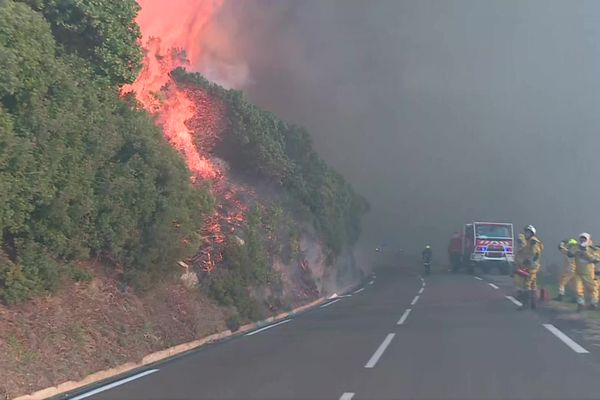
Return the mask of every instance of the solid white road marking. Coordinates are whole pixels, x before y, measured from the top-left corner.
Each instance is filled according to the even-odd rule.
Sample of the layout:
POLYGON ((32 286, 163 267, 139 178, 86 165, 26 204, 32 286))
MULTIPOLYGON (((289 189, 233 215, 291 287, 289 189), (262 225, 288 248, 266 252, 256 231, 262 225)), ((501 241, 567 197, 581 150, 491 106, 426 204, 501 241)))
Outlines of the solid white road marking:
POLYGON ((587 350, 578 344, 557 328, 551 324, 544 324, 542 325, 557 337, 574 351, 580 354, 584 354, 589 353, 587 350))
POLYGON ((160 370, 157 369, 151 369, 121 380, 112 383, 98 388, 93 390, 71 398, 71 400, 80 400, 97 394, 135 380, 154 373, 160 370))
POLYGON ((516 305, 520 307, 520 306, 524 305, 523 304, 512 296, 505 296, 506 298, 516 305))
POLYGON ((347 297, 352 297, 352 295, 350 294, 343 295, 339 295, 336 293, 335 293, 327 298, 329 300, 336 299, 340 298, 339 299, 347 297))
POLYGON ((324 308, 329 306, 341 300, 341 299, 338 298, 338 299, 332 301, 327 303, 320 306, 320 308, 324 308))
POLYGON ((351 392, 345 392, 340 398, 340 400, 352 400, 353 396, 354 398, 355 393, 351 392))
POLYGON ((395 334, 393 333, 389 333, 384 340, 372 356, 365 366, 365 368, 374 368, 378 361, 385 351, 395 336, 395 334))
POLYGON ((422 287, 418 292, 418 294, 422 294, 424 290, 424 287, 422 287))
POLYGON ((365 290, 364 286, 363 288, 361 288, 353 292, 353 294, 357 294, 365 290))
POLYGON ((484 280, 480 277, 476 276, 474 276, 474 278, 481 281, 482 280, 484 280))
POLYGON ((398 322, 397 321, 397 325, 403 325, 406 320, 411 312, 411 309, 406 309, 405 311, 398 322))
POLYGON ((262 328, 252 332, 246 334, 245 336, 251 336, 264 331, 283 324, 293 321, 291 319, 287 319, 279 322, 262 328))
POLYGON ((488 285, 495 289, 499 289, 500 288, 496 285, 492 283, 488 283, 488 285))
POLYGON ((415 305, 419 299, 420 296, 418 295, 416 296, 414 296, 416 297, 412 300, 411 305, 415 305))

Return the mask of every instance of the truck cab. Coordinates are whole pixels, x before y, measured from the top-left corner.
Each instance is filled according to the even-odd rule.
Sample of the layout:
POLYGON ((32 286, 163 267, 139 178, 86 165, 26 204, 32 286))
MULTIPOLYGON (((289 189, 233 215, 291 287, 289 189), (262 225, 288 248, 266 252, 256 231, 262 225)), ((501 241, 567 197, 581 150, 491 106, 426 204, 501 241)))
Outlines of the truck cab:
POLYGON ((499 269, 501 273, 508 274, 514 261, 514 240, 513 225, 509 223, 483 222, 476 222, 464 225, 463 261, 467 263, 467 267, 472 273, 478 266, 484 273, 488 273, 490 269, 495 267, 499 269))

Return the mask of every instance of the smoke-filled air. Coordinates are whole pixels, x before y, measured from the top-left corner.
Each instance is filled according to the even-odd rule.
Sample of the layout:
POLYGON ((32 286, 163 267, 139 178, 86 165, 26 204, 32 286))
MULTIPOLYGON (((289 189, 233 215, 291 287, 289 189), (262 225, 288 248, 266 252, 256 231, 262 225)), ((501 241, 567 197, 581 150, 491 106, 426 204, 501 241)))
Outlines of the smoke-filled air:
POLYGON ((517 229, 529 223, 538 227, 540 236, 552 243, 585 230, 600 235, 600 223, 594 217, 600 198, 597 182, 596 149, 600 148, 599 114, 593 110, 600 100, 600 58, 597 45, 600 38, 600 7, 595 2, 527 1, 480 2, 476 1, 342 1, 298 2, 226 1, 213 30, 228 36, 226 51, 236 50, 232 65, 247 65, 247 77, 242 86, 257 103, 309 128, 319 152, 339 169, 373 205, 364 227, 363 240, 373 246, 384 243, 418 251, 427 241, 444 250, 450 234, 468 221, 495 220, 514 222, 517 229))

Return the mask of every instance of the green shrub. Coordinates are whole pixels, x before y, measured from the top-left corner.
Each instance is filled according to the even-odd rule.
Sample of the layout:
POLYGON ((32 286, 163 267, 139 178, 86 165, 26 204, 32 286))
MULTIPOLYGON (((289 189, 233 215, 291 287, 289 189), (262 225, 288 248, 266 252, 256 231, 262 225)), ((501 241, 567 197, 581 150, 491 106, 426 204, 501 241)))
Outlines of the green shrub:
POLYGON ((0 300, 6 304, 15 304, 21 301, 28 299, 35 294, 37 285, 37 283, 23 272, 20 266, 12 264, 0 266, 0 300))
MULTIPOLYGON (((69 268, 58 267, 93 256, 125 269, 126 277, 141 287, 148 287, 172 271, 177 260, 190 256, 197 248, 197 232, 205 214, 210 212, 213 202, 206 188, 194 188, 189 179, 190 173, 181 157, 168 143, 147 113, 138 109, 135 103, 120 98, 116 84, 130 80, 135 76, 141 51, 136 41, 139 32, 132 20, 138 8, 134 0, 85 3, 78 1, 33 0, 22 3, 6 0, 0 2, 0 178, 0 231, 4 247, 12 249, 11 264, 1 263, 0 296, 6 302, 16 302, 46 290, 56 290, 64 278, 70 275, 69 268)), ((88 279, 77 273, 73 279, 88 279)))
POLYGON ((237 314, 233 314, 226 319, 226 326, 231 332, 235 332, 238 331, 241 325, 241 321, 239 315, 237 314))
POLYGON ((71 277, 74 281, 79 282, 89 282, 93 279, 93 275, 89 270, 77 268, 78 267, 72 267, 71 270, 71 277))
POLYGON ((355 193, 351 186, 342 176, 327 165, 314 150, 308 132, 301 127, 283 122, 271 113, 263 110, 247 102, 242 93, 221 88, 209 82, 199 74, 191 74, 180 68, 171 74, 180 85, 188 87, 198 87, 209 92, 226 103, 228 111, 228 130, 217 151, 239 174, 249 174, 275 184, 284 189, 299 212, 308 211, 310 215, 308 219, 321 235, 325 243, 331 250, 330 262, 341 252, 343 247, 353 245, 360 235, 360 218, 368 209, 368 204, 364 198, 355 193))

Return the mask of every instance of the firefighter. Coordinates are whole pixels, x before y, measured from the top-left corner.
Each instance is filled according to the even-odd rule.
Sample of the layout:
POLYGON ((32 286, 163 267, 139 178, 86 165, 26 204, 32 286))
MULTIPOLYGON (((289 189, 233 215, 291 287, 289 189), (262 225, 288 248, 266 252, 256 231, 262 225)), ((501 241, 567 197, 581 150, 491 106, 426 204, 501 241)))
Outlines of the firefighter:
POLYGON ((565 288, 571 279, 575 278, 575 282, 577 290, 581 284, 580 279, 575 274, 575 257, 568 254, 575 254, 578 243, 577 239, 563 240, 559 245, 559 251, 562 253, 564 258, 563 271, 559 279, 558 290, 558 296, 553 299, 561 302, 565 294, 565 288))
POLYGON ((524 230, 525 246, 519 250, 518 259, 522 271, 523 283, 520 301, 522 304, 519 308, 520 311, 528 306, 535 310, 536 306, 537 274, 540 268, 541 259, 541 255, 544 247, 542 242, 537 236, 536 228, 531 225, 527 225, 524 230))
POLYGON ((426 245, 423 251, 422 252, 422 260, 424 263, 427 262, 431 262, 432 256, 432 249, 430 245, 426 245))
POLYGON ((514 279, 514 284, 517 292, 516 297, 520 302, 523 298, 523 294, 525 283, 522 264, 523 260, 524 248, 526 244, 525 234, 521 233, 518 236, 518 249, 515 254, 515 267, 512 275, 514 279))
POLYGON ((597 309, 599 296, 597 284, 595 280, 595 265, 600 262, 600 250, 593 245, 590 234, 586 233, 582 233, 579 237, 579 245, 569 252, 569 256, 574 257, 575 261, 575 273, 578 279, 580 279, 582 284, 577 286, 577 312, 581 311, 585 305, 585 295, 589 296, 590 302, 589 309, 597 309))

